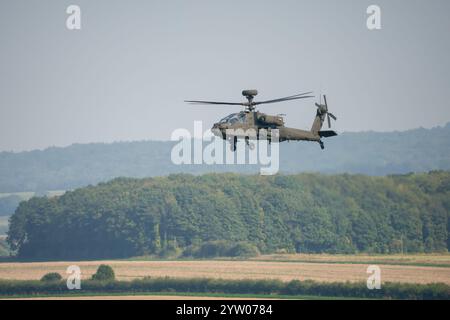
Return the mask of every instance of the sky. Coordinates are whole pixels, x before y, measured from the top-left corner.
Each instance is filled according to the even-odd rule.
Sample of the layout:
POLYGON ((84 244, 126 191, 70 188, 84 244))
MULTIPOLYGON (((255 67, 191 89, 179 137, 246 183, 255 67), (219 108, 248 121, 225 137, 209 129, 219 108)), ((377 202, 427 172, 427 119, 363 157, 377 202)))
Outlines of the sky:
POLYGON ((260 111, 274 114, 285 113, 287 126, 310 129, 315 113, 314 104, 321 93, 326 93, 330 111, 339 118, 332 126, 339 132, 356 131, 390 131, 443 125, 450 121, 450 106, 447 95, 450 87, 450 18, 450 0, 339 0, 306 1, 292 0, 269 1, 255 0, 167 0, 163 1, 63 0, 0 0, 0 151, 20 151, 82 143, 145 140, 169 140, 172 132, 179 127, 193 131, 194 120, 203 120, 205 130, 227 114, 240 111, 239 107, 187 105, 183 100, 196 99, 240 102, 242 89, 259 89, 258 99, 265 100, 313 90, 317 98, 261 106, 260 111), (67 7, 73 3, 81 8, 81 30, 70 30, 66 28, 67 7), (368 30, 366 8, 374 3, 381 8, 381 30, 368 30))

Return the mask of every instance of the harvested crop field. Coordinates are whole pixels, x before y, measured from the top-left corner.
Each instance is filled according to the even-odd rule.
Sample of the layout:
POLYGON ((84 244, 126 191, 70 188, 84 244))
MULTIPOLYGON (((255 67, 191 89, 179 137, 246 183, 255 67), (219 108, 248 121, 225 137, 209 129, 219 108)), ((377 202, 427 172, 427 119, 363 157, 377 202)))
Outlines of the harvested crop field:
POLYGON ((335 255, 329 254, 272 254, 270 255, 263 255, 251 259, 257 261, 269 261, 292 262, 328 263, 357 264, 379 264, 402 265, 425 266, 446 267, 450 267, 450 254, 403 254, 381 255, 357 254, 352 255, 336 254, 335 255))
MULTIPOLYGON (((108 264, 113 268, 119 280, 130 280, 148 276, 153 277, 206 278, 239 279, 279 279, 285 281, 296 279, 303 280, 308 279, 327 282, 356 281, 366 281, 368 275, 366 271, 369 264, 359 263, 319 262, 303 262, 287 259, 280 261, 266 259, 262 261, 252 260, 238 261, 212 260, 182 261, 184 260, 168 261, 89 261, 67 262, 0 263, 0 279, 33 280, 39 279, 48 272, 57 272, 66 277, 66 268, 71 265, 78 265, 82 272, 82 278, 87 279, 94 273, 100 264, 108 264)), ((381 269, 382 282, 426 283, 442 282, 450 285, 450 267, 437 266, 378 264, 381 269)))

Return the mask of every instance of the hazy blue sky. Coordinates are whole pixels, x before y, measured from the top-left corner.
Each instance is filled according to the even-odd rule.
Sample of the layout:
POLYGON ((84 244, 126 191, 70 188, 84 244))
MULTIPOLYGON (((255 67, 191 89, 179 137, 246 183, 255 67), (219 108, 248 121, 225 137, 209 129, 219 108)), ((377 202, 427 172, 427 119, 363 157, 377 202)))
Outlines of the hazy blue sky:
MULTIPOLYGON (((153 139, 168 140, 174 128, 193 128, 193 120, 204 120, 207 126, 231 112, 238 112, 240 108, 189 106, 182 102, 186 99, 209 99, 240 101, 242 88, 257 88, 260 92, 259 99, 268 99, 310 90, 327 93, 331 111, 339 118, 334 127, 339 131, 377 130, 382 131, 442 125, 450 120, 449 90, 450 86, 450 1, 355 0, 351 1, 265 1, 195 0, 171 1, 87 1, 75 0, 34 1, 0 0, 0 150, 25 150, 78 143, 153 139), (366 27, 366 8, 371 4, 378 4, 382 10, 382 31, 369 31, 366 27), (82 31, 66 30, 66 7, 71 4, 80 5, 82 12, 82 31)), ((260 107, 260 111, 287 114, 287 125, 310 128, 315 109, 311 100, 260 107)))

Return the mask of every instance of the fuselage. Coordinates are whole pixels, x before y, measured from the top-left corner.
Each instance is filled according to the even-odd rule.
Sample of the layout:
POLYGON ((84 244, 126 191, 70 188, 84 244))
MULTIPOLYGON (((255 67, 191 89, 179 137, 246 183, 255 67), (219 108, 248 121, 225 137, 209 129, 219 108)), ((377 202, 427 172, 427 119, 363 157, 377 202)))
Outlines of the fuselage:
POLYGON ((275 132, 274 129, 278 129, 278 141, 297 141, 301 140, 308 141, 320 141, 320 135, 313 132, 295 128, 284 127, 284 119, 278 115, 274 116, 261 113, 256 111, 252 112, 247 112, 231 114, 220 121, 214 124, 211 130, 215 135, 224 139, 243 138, 251 140, 256 139, 261 139, 266 138, 270 140, 272 136, 275 132))

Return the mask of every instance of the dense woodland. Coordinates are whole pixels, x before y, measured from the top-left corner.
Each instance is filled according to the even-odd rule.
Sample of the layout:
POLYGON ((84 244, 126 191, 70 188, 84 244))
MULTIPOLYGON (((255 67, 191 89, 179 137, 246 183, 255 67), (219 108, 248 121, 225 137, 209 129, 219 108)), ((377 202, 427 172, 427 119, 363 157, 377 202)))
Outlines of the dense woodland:
POLYGON ((11 219, 8 242, 19 257, 29 259, 117 258, 149 254, 162 254, 168 250, 192 252, 210 243, 250 244, 263 253, 278 252, 350 253, 359 252, 382 253, 415 252, 446 252, 449 248, 450 172, 436 171, 428 173, 377 177, 343 174, 339 175, 307 174, 270 176, 227 174, 209 174, 198 176, 182 174, 147 179, 118 178, 108 182, 75 190, 58 197, 36 197, 21 203, 11 219))
MULTIPOLYGON (((200 174, 212 172, 259 173, 259 166, 239 165, 228 166, 188 165, 178 166, 171 163, 170 153, 175 142, 143 141, 141 142, 126 142, 107 144, 78 144, 63 148, 49 148, 45 150, 15 153, 7 152, 0 152, 0 193, 31 191, 41 193, 51 190, 66 190, 110 180, 117 177, 130 177, 139 178, 168 175, 174 173, 187 173, 200 174)), ((450 123, 445 126, 429 129, 418 129, 401 132, 378 133, 374 132, 344 133, 325 141, 326 148, 323 152, 317 143, 303 142, 281 143, 280 148, 280 172, 285 173, 313 172, 330 173, 354 173, 370 175, 402 174, 412 172, 427 172, 433 170, 450 170, 450 123)), ((10 214, 11 203, 18 204, 19 198, 0 199, 0 214, 10 214)))

